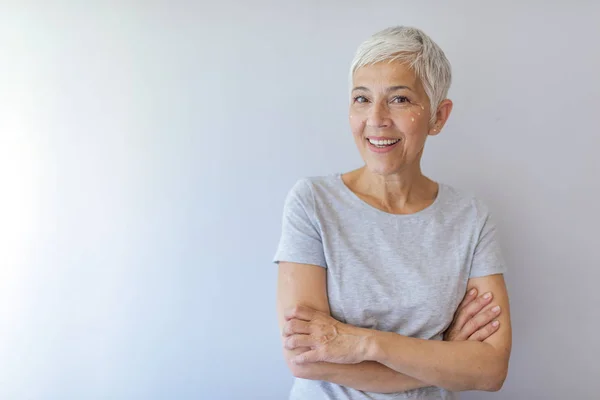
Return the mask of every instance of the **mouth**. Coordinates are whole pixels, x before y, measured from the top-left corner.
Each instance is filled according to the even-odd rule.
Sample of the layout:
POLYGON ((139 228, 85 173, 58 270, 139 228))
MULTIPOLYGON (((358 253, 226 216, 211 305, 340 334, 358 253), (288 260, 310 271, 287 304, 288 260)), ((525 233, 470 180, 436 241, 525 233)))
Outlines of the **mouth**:
POLYGON ((390 151, 400 143, 402 139, 397 139, 375 138, 366 138, 367 143, 369 148, 373 151, 378 153, 382 153, 390 151))

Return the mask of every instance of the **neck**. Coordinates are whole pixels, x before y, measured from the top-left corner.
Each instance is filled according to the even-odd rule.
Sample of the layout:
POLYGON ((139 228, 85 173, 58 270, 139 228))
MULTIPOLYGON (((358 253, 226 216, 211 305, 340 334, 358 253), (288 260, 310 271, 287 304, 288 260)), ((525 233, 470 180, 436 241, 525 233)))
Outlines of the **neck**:
POLYGON ((435 199, 438 189, 437 184, 422 174, 420 166, 393 174, 387 175, 377 174, 364 167, 347 174, 347 184, 355 193, 374 206, 390 213, 406 214, 416 212, 430 205, 435 199))

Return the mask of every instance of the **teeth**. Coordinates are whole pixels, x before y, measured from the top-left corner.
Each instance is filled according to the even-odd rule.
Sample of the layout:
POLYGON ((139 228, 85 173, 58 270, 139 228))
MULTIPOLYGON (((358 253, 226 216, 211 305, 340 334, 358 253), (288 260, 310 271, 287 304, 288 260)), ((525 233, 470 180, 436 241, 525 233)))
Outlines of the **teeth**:
POLYGON ((380 140, 368 139, 371 144, 378 146, 386 146, 394 144, 399 141, 399 139, 393 140, 380 140))

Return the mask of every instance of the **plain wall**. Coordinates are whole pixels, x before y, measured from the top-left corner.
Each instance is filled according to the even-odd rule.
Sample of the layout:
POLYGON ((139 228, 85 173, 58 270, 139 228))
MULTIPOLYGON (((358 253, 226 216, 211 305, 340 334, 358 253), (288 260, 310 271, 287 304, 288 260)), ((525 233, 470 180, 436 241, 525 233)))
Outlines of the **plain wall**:
POLYGON ((511 299, 514 341, 509 377, 500 393, 466 393, 463 399, 597 399, 600 289, 599 213, 600 175, 598 112, 600 105, 599 3, 591 1, 533 2, 334 1, 90 2, 1 2, 0 9, 0 399, 208 399, 285 399, 293 380, 282 359, 275 310, 276 267, 271 262, 279 236, 283 199, 300 177, 347 171, 362 165, 347 124, 348 68, 357 45, 372 33, 389 25, 412 25, 423 29, 444 49, 453 66, 454 79, 450 95, 456 106, 442 134, 429 140, 423 162, 423 171, 434 179, 477 193, 496 213, 510 270, 506 277, 511 299))

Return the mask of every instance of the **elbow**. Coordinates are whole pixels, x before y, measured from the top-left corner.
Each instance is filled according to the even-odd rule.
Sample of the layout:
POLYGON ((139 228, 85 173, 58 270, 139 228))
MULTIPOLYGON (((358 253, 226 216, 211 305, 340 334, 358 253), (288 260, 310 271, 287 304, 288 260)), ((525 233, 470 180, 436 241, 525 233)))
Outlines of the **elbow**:
POLYGON ((300 365, 296 364, 291 361, 296 354, 292 352, 286 351, 285 358, 286 363, 290 371, 295 378, 305 379, 312 380, 320 380, 321 378, 317 376, 317 372, 314 364, 312 363, 300 365))
POLYGON ((295 378, 314 380, 316 380, 317 379, 313 371, 312 371, 310 367, 306 366, 290 365, 288 365, 290 370, 292 374, 295 378))
POLYGON ((507 350, 495 351, 489 354, 489 357, 485 357, 479 367, 479 375, 472 389, 491 392, 496 392, 501 390, 507 377, 510 357, 510 351, 508 348, 507 350))
POLYGON ((497 392, 502 388, 505 381, 507 377, 508 371, 508 363, 501 363, 504 365, 499 366, 485 381, 483 387, 480 389, 489 392, 497 392))
POLYGON ((506 378, 497 378, 490 380, 482 389, 482 390, 490 392, 495 392, 500 391, 503 386, 505 379, 506 378))
POLYGON ((463 376, 463 379, 455 379, 452 385, 441 386, 448 390, 454 392, 469 391, 473 390, 477 391, 496 392, 501 390, 508 375, 508 356, 491 359, 487 359, 487 361, 477 366, 475 370, 471 371, 468 376, 463 376))

